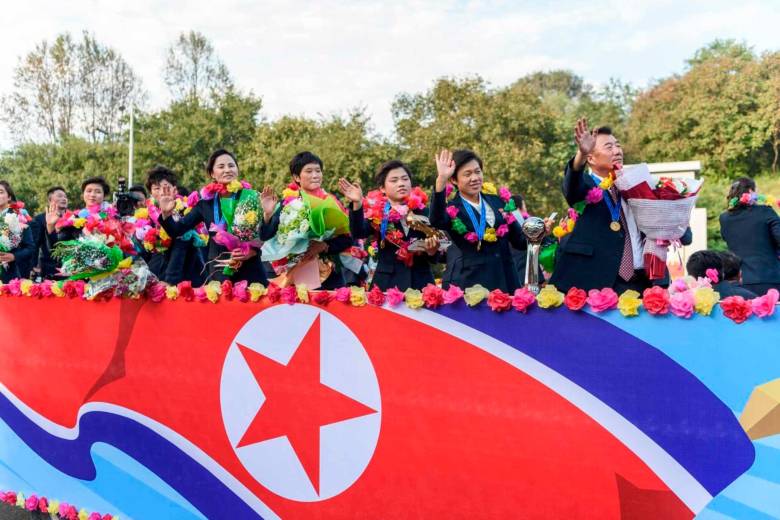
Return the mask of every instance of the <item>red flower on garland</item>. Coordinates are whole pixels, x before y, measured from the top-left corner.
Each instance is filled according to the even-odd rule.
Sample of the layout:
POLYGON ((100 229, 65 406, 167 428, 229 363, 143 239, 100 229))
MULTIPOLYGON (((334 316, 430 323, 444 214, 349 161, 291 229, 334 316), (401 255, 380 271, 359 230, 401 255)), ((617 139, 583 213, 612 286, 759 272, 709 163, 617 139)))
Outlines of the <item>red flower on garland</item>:
POLYGON ((312 298, 313 302, 319 305, 327 305, 333 298, 330 292, 325 290, 315 291, 312 298))
POLYGON ((382 306, 386 299, 384 294, 380 288, 375 285, 367 294, 367 300, 370 304, 378 306, 382 306))
POLYGON ((433 284, 428 283, 422 290, 422 295, 423 301, 426 307, 431 308, 436 308, 444 303, 444 291, 439 287, 433 284))
POLYGON ((720 301, 720 305, 724 315, 736 323, 741 324, 752 314, 752 306, 750 301, 740 296, 730 296, 720 301))
POLYGON ((655 315, 664 315, 669 313, 670 297, 668 291, 662 287, 658 286, 654 286, 647 289, 643 292, 642 304, 649 313, 655 315))
POLYGON ((487 300, 488 306, 495 312, 502 312, 510 309, 512 305, 512 297, 499 289, 495 289, 489 293, 487 300))
POLYGON ((583 290, 572 286, 566 294, 564 298, 564 303, 570 310, 575 311, 581 310, 585 305, 587 301, 587 293, 583 290))

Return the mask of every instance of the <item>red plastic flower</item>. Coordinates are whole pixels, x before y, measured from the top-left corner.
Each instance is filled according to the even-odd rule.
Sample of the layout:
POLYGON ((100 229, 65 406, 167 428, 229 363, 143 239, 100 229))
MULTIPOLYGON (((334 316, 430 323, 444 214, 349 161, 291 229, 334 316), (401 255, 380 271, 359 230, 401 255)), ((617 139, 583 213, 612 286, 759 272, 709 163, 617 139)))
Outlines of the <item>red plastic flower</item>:
POLYGON ((575 287, 571 287, 566 294, 564 298, 564 303, 570 310, 575 311, 581 310, 585 305, 587 301, 587 293, 583 290, 575 287))
POLYGON ((192 301, 194 298, 194 291, 192 285, 190 281, 183 281, 177 284, 179 298, 183 298, 186 301, 192 301))
POLYGON ((375 285, 367 294, 367 300, 370 304, 378 306, 382 306, 386 299, 384 294, 380 288, 375 285))
POLYGON ((281 291, 280 299, 283 303, 292 304, 296 303, 297 299, 297 292, 296 287, 291 285, 291 286, 284 287, 281 291))
POLYGON ((266 298, 267 297, 271 303, 279 303, 281 296, 281 288, 273 282, 269 283, 266 294, 266 298))
POLYGON ((444 303, 444 291, 439 287, 433 284, 428 283, 422 290, 422 295, 423 301, 426 307, 431 308, 436 308, 444 303))
POLYGON ((233 299, 233 285, 232 281, 228 280, 224 280, 221 285, 221 293, 222 297, 229 301, 233 299))
POLYGON ((312 298, 313 302, 319 305, 326 305, 332 300, 332 296, 330 292, 325 290, 320 290, 322 291, 317 291, 313 292, 313 296, 312 298))
POLYGON ((752 306, 750 301, 740 296, 730 296, 720 301, 720 305, 724 315, 738 324, 743 323, 752 313, 752 306))
POLYGON ((513 301, 511 296, 499 289, 495 289, 488 294, 487 302, 489 307, 496 312, 502 312, 511 308, 513 301))
POLYGON ((653 287, 646 289, 643 293, 642 303, 644 307, 650 314, 657 315, 665 315, 669 313, 670 297, 668 292, 665 288, 658 286, 653 286, 653 287))

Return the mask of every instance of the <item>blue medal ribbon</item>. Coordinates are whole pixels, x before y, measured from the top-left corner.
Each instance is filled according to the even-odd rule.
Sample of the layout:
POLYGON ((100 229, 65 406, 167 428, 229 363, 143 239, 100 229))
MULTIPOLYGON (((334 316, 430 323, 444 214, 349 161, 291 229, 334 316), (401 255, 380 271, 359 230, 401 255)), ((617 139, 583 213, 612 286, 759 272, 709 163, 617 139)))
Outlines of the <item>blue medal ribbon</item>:
POLYGON ((389 215, 391 207, 391 204, 388 200, 385 204, 383 212, 383 217, 380 228, 381 241, 384 243, 389 221, 389 215))
MULTIPOLYGON (((222 214, 220 210, 220 196, 216 195, 213 200, 214 201, 213 206, 213 216, 214 224, 218 226, 226 222, 225 218, 222 214)), ((236 194, 232 194, 231 198, 235 199, 236 194)))
MULTIPOLYGON (((611 215, 612 222, 619 222, 620 218, 621 203, 621 199, 619 193, 616 194, 616 201, 613 201, 611 195, 608 190, 602 189, 604 193, 603 199, 607 205, 611 215)), ((597 187, 601 181, 591 172, 591 176, 597 187)))
POLYGON ((478 237, 478 247, 483 239, 485 233, 487 221, 486 216, 486 205, 484 199, 480 196, 480 219, 477 221, 474 211, 470 203, 460 195, 461 199, 466 210, 467 214, 478 237))

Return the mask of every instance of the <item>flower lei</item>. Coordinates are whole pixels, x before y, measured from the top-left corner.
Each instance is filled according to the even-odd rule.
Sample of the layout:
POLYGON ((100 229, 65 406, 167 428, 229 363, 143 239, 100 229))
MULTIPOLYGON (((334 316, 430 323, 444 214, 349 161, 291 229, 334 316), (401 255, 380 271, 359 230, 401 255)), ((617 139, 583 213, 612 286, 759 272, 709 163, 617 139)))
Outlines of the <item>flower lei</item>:
MULTIPOLYGON (((515 217, 512 214, 517 208, 510 191, 507 187, 502 187, 498 190, 493 183, 487 182, 482 185, 482 193, 488 195, 498 195, 505 204, 504 207, 499 209, 506 222, 497 228, 487 227, 484 234, 483 239, 486 242, 496 242, 498 238, 507 234, 509 230, 508 225, 516 221, 515 217)), ((461 235, 470 243, 477 243, 479 239, 476 232, 469 232, 464 222, 457 216, 458 212, 458 208, 454 206, 448 206, 446 210, 451 219, 451 226, 453 231, 461 235)))
MULTIPOLYGON (((144 250, 154 253, 163 253, 169 249, 172 243, 172 239, 160 225, 159 220, 161 213, 156 201, 151 197, 146 199, 146 207, 137 209, 134 214, 135 236, 141 243, 144 250)), ((198 192, 192 192, 188 198, 176 196, 173 218, 178 220, 182 216, 188 214, 200 199, 198 192)), ((208 241, 208 232, 204 223, 199 223, 195 229, 187 231, 179 240, 192 240, 195 247, 201 247, 206 245, 208 241)))
POLYGON ((739 206, 743 206, 766 205, 771 207, 776 205, 780 207, 780 202, 775 197, 754 193, 743 193, 739 198, 735 197, 730 199, 728 205, 729 209, 733 209, 739 206))
MULTIPOLYGON (((410 241, 404 239, 404 233, 398 224, 405 218, 409 211, 418 211, 424 209, 428 201, 428 195, 418 187, 414 187, 411 192, 405 199, 403 205, 392 207, 388 213, 388 222, 384 240, 397 247, 396 257, 406 265, 411 267, 414 253, 409 251, 410 241)), ((364 214, 378 234, 381 229, 387 198, 380 190, 372 190, 366 196, 363 202, 364 214)), ((374 240, 369 248, 369 253, 373 258, 378 252, 378 244, 374 240)))
POLYGON ((77 211, 68 211, 54 224, 57 231, 70 227, 81 230, 83 236, 99 240, 108 246, 116 245, 126 254, 135 255, 137 250, 130 239, 135 225, 131 222, 124 222, 118 219, 117 209, 105 202, 100 205, 84 208, 77 211))
POLYGON ((604 194, 611 188, 614 183, 612 172, 611 174, 602 179, 598 186, 595 186, 589 190, 584 200, 577 203, 567 211, 567 215, 560 220, 559 225, 554 227, 552 233, 559 240, 573 231, 577 221, 584 211, 587 205, 593 204, 597 204, 603 200, 604 194))
POLYGON ((200 197, 205 200, 211 200, 217 196, 224 196, 235 193, 242 189, 250 189, 252 188, 251 184, 246 181, 240 180, 234 180, 227 184, 216 182, 212 182, 203 187, 200 191, 200 197))

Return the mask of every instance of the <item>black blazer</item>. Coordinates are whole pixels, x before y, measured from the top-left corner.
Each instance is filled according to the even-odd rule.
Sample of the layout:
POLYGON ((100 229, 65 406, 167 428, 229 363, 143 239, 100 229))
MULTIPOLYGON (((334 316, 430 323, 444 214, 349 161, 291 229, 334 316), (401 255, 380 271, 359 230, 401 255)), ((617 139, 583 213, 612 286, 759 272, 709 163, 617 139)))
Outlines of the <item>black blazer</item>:
POLYGON ((6 267, 3 268, 0 277, 3 283, 7 283, 16 278, 21 278, 26 276, 30 273, 24 273, 20 272, 20 265, 25 266, 29 264, 35 252, 35 248, 30 227, 28 226, 23 230, 20 245, 10 251, 14 256, 14 261, 9 263, 6 267))
MULTIPOLYGON (((377 265, 372 283, 384 291, 393 287, 403 291, 409 288, 421 289, 430 283, 435 283, 431 270, 431 264, 437 257, 425 253, 413 255, 413 264, 409 267, 396 257, 397 247, 388 241, 382 248, 380 234, 364 216, 363 208, 357 210, 351 209, 349 217, 350 221, 350 232, 354 238, 365 238, 375 235, 378 245, 377 265)), ((410 229, 404 236, 404 240, 419 239, 425 239, 424 233, 410 229)), ((396 228, 403 233, 403 228, 399 223, 396 228)), ((416 214, 425 215, 423 211, 415 211, 416 214)))
MULTIPOLYGON (((432 225, 447 232, 460 252, 460 256, 453 256, 453 260, 445 272, 443 282, 445 288, 452 284, 464 289, 478 283, 489 290, 500 289, 511 294, 520 286, 512 258, 510 243, 517 249, 526 249, 527 243, 519 223, 513 222, 509 227, 509 232, 495 242, 483 241, 479 251, 476 243, 467 242, 464 235, 452 231, 452 220, 446 212, 448 206, 458 207, 458 217, 465 225, 468 231, 475 231, 460 197, 456 197, 448 203, 444 191, 439 192, 433 191, 430 208, 430 220, 432 225)), ((495 215, 494 229, 506 223, 499 209, 503 208, 504 203, 498 196, 482 194, 486 203, 490 205, 495 215)))
POLYGON ((780 260, 778 256, 780 249, 780 218, 770 206, 740 206, 735 209, 723 212, 720 216, 721 233, 729 248, 742 259, 742 284, 780 284, 780 260))
MULTIPOLYGON (((602 201, 596 204, 587 204, 573 231, 561 240, 557 254, 555 269, 550 280, 559 290, 566 292, 572 286, 585 290, 613 287, 618 279, 618 272, 623 253, 626 230, 612 231, 609 226, 612 221, 612 217, 606 202, 602 201)), ((574 171, 572 167, 573 158, 566 164, 562 188, 563 195, 570 207, 585 199, 588 191, 597 185, 592 177, 583 171, 574 171)), ((689 245, 693 238, 689 227, 681 238, 681 244, 689 245)), ((668 271, 664 279, 652 282, 655 285, 668 285, 668 271)))
POLYGON ((713 285, 713 290, 719 293, 721 299, 731 296, 741 296, 746 299, 752 299, 757 297, 756 294, 738 284, 727 281, 722 281, 717 284, 713 285))
POLYGON ((190 281, 195 288, 203 284, 204 277, 204 263, 199 248, 195 247, 191 240, 173 239, 171 246, 163 253, 156 252, 146 256, 145 258, 152 273, 156 275, 159 279, 171 285, 175 285, 184 280, 190 281))
MULTIPOLYGON (((213 261, 221 254, 228 252, 227 248, 216 243, 213 238, 215 234, 209 230, 208 256, 208 267, 209 279, 221 281, 229 279, 233 281, 240 281, 245 280, 251 283, 256 282, 266 284, 268 282, 261 264, 259 250, 256 256, 243 263, 239 269, 231 276, 224 275, 221 268, 217 268, 213 261)), ((160 224, 171 237, 179 237, 202 222, 209 228, 214 221, 214 205, 216 204, 219 212, 218 196, 210 200, 200 200, 187 215, 183 216, 179 221, 175 221, 172 216, 160 220, 160 224)), ((240 197, 240 191, 236 193, 236 197, 240 197)))
MULTIPOLYGON (((329 277, 321 284, 321 289, 330 290, 345 286, 345 280, 341 270, 341 265, 337 258, 338 254, 350 248, 353 244, 352 237, 347 234, 343 234, 324 241, 328 247, 326 255, 332 257, 334 268, 329 277)), ((267 224, 263 219, 260 229, 261 239, 264 241, 270 240, 277 233, 280 221, 280 217, 283 205, 279 204, 271 219, 267 224)))
POLYGON ((50 236, 47 231, 47 227, 45 219, 45 212, 35 216, 30 226, 33 241, 35 248, 32 259, 32 267, 40 266, 41 276, 45 279, 53 279, 61 263, 51 257, 51 251, 50 236))

